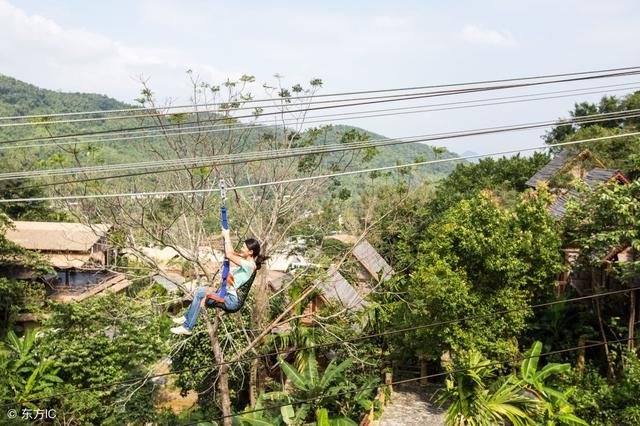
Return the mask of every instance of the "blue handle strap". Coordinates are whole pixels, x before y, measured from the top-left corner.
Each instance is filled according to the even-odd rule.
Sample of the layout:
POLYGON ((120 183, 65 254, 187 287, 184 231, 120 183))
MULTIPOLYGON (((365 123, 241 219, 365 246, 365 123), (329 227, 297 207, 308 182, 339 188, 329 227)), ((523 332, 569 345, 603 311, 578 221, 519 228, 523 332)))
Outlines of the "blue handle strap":
MULTIPOLYGON (((219 297, 224 298, 226 294, 227 286, 227 280, 229 275, 230 267, 230 263, 226 255, 226 247, 224 247, 225 253, 225 257, 223 261, 222 276, 222 282, 220 290, 217 294, 219 297)), ((222 221, 222 225, 223 229, 228 230, 228 226, 227 213, 226 207, 224 205, 221 207, 222 221)))
POLYGON ((222 225, 223 229, 228 230, 227 211, 225 206, 223 206, 221 207, 222 219, 222 225))

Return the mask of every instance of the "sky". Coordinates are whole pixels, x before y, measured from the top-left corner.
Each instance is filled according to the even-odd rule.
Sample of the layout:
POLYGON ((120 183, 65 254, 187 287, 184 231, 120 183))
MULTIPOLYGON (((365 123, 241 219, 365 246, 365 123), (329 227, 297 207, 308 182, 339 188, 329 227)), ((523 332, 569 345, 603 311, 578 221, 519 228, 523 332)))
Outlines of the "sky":
MULTIPOLYGON (((161 102, 188 103, 190 96, 188 69, 202 81, 217 83, 245 74, 254 75, 259 83, 274 84, 274 74, 283 75, 283 84, 305 83, 314 78, 323 79, 322 93, 417 86, 581 71, 640 65, 640 3, 636 0, 582 1, 516 1, 498 0, 445 2, 425 1, 259 1, 137 0, 98 2, 71 0, 0 0, 0 73, 50 90, 101 93, 129 103, 139 96, 141 79, 145 79, 161 102)), ((564 118, 575 102, 598 100, 601 93, 552 100, 486 107, 343 121, 389 137, 402 137, 564 118)), ((459 153, 469 150, 482 154, 541 145, 542 130, 478 137, 434 143, 459 153)), ((553 86, 480 96, 487 97, 542 92, 640 81, 633 77, 561 86, 553 86)), ((254 96, 264 97, 261 86, 256 84, 254 96)), ((610 93, 622 96, 631 89, 610 93)))

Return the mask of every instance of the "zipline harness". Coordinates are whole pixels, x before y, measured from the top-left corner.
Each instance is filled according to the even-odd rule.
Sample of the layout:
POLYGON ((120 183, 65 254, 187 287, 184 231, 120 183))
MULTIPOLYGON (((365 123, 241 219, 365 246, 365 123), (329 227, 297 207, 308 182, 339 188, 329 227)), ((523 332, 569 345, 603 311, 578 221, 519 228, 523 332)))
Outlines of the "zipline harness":
MULTIPOLYGON (((238 298, 238 307, 234 309, 229 309, 225 306, 224 299, 227 293, 227 283, 233 286, 233 276, 230 272, 230 262, 227 256, 226 247, 226 243, 223 243, 224 256, 222 270, 222 282, 220 290, 216 293, 212 294, 207 294, 206 307, 216 307, 223 310, 228 313, 234 313, 241 309, 245 302, 256 275, 255 270, 247 282, 236 290, 238 298)), ((219 186, 221 198, 221 203, 222 229, 228 230, 228 224, 226 204, 226 189, 224 179, 220 179, 219 186)))

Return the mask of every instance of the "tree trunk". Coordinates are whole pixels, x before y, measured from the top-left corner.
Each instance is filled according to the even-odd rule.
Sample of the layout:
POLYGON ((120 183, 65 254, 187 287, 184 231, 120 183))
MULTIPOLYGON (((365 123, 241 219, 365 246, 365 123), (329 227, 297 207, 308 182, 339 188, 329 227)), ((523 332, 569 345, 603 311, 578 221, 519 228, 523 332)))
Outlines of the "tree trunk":
POLYGON ((628 348, 630 351, 634 349, 635 330, 636 312, 636 301, 637 297, 636 294, 636 290, 632 290, 630 296, 630 306, 628 328, 628 348))
POLYGON ((578 346, 582 348, 578 350, 578 355, 576 363, 576 369, 581 376, 586 366, 586 349, 583 347, 586 345, 587 337, 586 335, 580 335, 578 342, 578 346))
MULTIPOLYGON (((229 367, 228 363, 220 366, 218 380, 218 387, 220 394, 220 404, 224 418, 223 423, 224 426, 232 426, 232 419, 231 404, 229 388, 229 377, 228 373, 229 367)), ((224 356, 221 350, 217 333, 217 331, 221 318, 222 313, 218 312, 212 325, 205 312, 205 320, 211 343, 211 347, 217 364, 220 364, 224 362, 224 356)))
MULTIPOLYGON (((255 329, 262 329, 265 323, 267 313, 269 304, 269 292, 266 272, 258 275, 257 285, 255 288, 255 306, 253 311, 252 326, 255 329)), ((257 396, 264 391, 261 381, 259 379, 259 359, 255 359, 251 364, 249 391, 251 405, 254 406, 257 396)))
POLYGON ((602 319, 600 305, 600 299, 596 297, 595 302, 596 308, 599 326, 604 345, 604 348, 608 366, 607 370, 607 374, 610 379, 615 380, 615 374, 611 360, 611 358, 608 343, 605 332, 602 319))
POLYGON ((250 387, 249 392, 250 404, 252 407, 256 405, 257 400, 258 384, 258 366, 259 362, 257 358, 252 360, 250 372, 250 387))

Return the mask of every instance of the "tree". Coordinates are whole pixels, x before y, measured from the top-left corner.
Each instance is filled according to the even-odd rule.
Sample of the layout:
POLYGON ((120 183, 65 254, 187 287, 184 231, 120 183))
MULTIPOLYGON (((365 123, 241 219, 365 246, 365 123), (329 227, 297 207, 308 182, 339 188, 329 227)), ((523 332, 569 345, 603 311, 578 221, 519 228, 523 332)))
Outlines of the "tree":
POLYGON ((432 359, 439 359, 442 353, 451 350, 474 349, 499 357, 517 353, 517 338, 524 329, 531 311, 523 307, 535 302, 548 299, 553 293, 556 273, 561 267, 559 251, 560 241, 553 221, 545 211, 550 197, 544 192, 523 194, 519 203, 511 209, 502 208, 489 192, 480 193, 470 200, 461 201, 430 226, 422 236, 414 242, 416 249, 410 260, 414 262, 414 271, 409 278, 401 277, 400 289, 403 297, 393 303, 395 325, 411 326, 434 323, 445 323, 439 326, 424 328, 396 339, 394 343, 405 353, 412 347, 416 353, 432 359), (481 317, 466 321, 451 321, 468 316, 481 317), (496 320, 494 313, 506 311, 496 320))
POLYGON ((51 308, 51 317, 45 322, 39 349, 44 353, 55 357, 59 367, 58 375, 65 383, 64 392, 93 387, 97 388, 67 395, 49 402, 56 405, 58 415, 73 419, 79 423, 120 424, 125 421, 138 422, 150 421, 155 418, 154 399, 156 387, 150 380, 134 381, 116 386, 103 386, 115 382, 143 378, 154 373, 153 365, 168 354, 166 319, 157 315, 150 303, 125 296, 109 293, 85 300, 81 303, 57 304, 51 308))
MULTIPOLYGON (((256 80, 251 76, 244 76, 235 81, 229 80, 218 86, 199 81, 191 72, 195 113, 164 115, 151 90, 144 82, 140 104, 151 109, 141 124, 157 126, 161 136, 138 141, 138 149, 148 158, 163 160, 211 158, 211 163, 197 167, 184 163, 143 179, 113 179, 106 183, 62 183, 55 189, 67 192, 77 190, 92 192, 159 190, 180 190, 195 191, 165 197, 127 198, 83 201, 77 205, 68 204, 69 210, 84 223, 109 223, 115 225, 116 246, 127 249, 145 266, 171 280, 164 270, 140 250, 142 246, 149 245, 174 248, 182 260, 190 265, 195 283, 206 285, 217 283, 216 269, 212 267, 201 247, 210 246, 219 231, 219 209, 221 202, 217 193, 207 192, 216 187, 220 178, 224 178, 228 186, 249 185, 245 190, 231 192, 228 202, 230 225, 240 242, 246 235, 258 239, 267 255, 282 246, 290 230, 305 219, 301 212, 316 212, 318 201, 324 198, 329 179, 293 182, 289 179, 309 177, 324 171, 346 170, 353 162, 369 160, 375 152, 368 150, 306 156, 295 158, 277 158, 267 161, 245 161, 244 157, 260 151, 266 152, 327 144, 325 136, 329 128, 303 129, 305 114, 296 114, 290 111, 304 109, 323 84, 319 79, 312 79, 305 89, 300 85, 284 87, 280 78, 271 86, 264 86, 274 105, 279 117, 272 127, 260 126, 253 121, 239 119, 253 97, 248 88, 256 80), (218 161, 219 156, 240 153, 240 161, 218 161), (201 102, 215 106, 215 111, 199 112, 201 102), (209 129, 195 132, 182 131, 201 125, 209 129), (285 182, 264 186, 251 185, 279 181, 285 182)), ((217 404, 224 415, 230 416, 232 403, 229 385, 229 364, 260 346, 273 327, 286 322, 289 313, 297 303, 306 300, 308 294, 301 294, 299 300, 293 300, 269 325, 266 320, 269 314, 269 291, 265 275, 261 274, 257 278, 252 291, 254 298, 251 327, 261 331, 251 334, 250 341, 233 344, 224 350, 221 342, 236 342, 239 337, 224 327, 223 313, 214 311, 204 312, 205 328, 209 338, 209 349, 198 347, 197 351, 209 350, 219 368, 217 404)), ((351 129, 341 135, 339 143, 349 145, 367 140, 368 136, 351 129)), ((81 157, 69 154, 65 160, 79 166, 91 163, 91 156, 81 157)), ((254 364, 250 395, 258 395, 254 364)), ((251 120, 262 118, 264 110, 255 109, 251 120)))
MULTIPOLYGON (((640 176, 640 158, 638 154, 640 150, 640 138, 636 136, 624 137, 613 140, 592 142, 584 145, 609 168, 615 168, 620 169, 633 179, 640 176)), ((544 138, 546 143, 551 144, 583 139, 614 135, 638 130, 640 121, 636 116, 631 118, 615 119, 605 121, 568 125, 564 124, 557 126, 547 133, 544 138)), ((585 102, 575 104, 574 109, 569 113, 573 117, 579 117, 588 115, 627 111, 637 109, 640 104, 640 92, 636 92, 621 98, 613 96, 603 96, 598 104, 585 102)), ((555 152, 572 148, 554 148, 555 152)))
MULTIPOLYGON (((564 220, 564 224, 569 244, 580 250, 577 268, 596 269, 606 267, 615 278, 628 287, 635 282, 640 274, 640 260, 636 258, 618 262, 613 255, 626 249, 640 250, 640 181, 636 180, 627 185, 610 184, 598 186, 594 191, 583 187, 578 199, 569 204, 564 220)), ((636 306, 636 291, 632 291, 630 299, 628 328, 629 348, 632 348, 635 336, 636 306)), ((596 280, 595 285, 597 291, 603 283, 596 280)))

